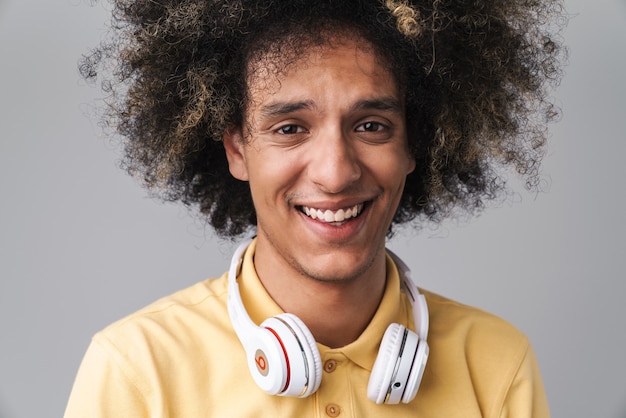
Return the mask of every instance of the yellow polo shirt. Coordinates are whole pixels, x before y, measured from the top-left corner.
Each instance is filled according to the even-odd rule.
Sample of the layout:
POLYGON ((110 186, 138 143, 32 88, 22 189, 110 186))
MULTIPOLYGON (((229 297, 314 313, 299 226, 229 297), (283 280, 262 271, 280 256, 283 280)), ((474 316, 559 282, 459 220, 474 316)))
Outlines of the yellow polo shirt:
MULTIPOLYGON (((465 418, 480 417, 541 418, 550 416, 537 364, 527 338, 508 323, 489 314, 424 291, 430 314, 429 346, 430 356, 418 394, 410 404, 377 405, 367 398, 367 384, 380 342, 388 323, 397 322, 414 329, 409 303, 401 291, 398 270, 388 256, 386 289, 378 311, 367 328, 357 340, 342 348, 333 350, 318 343, 323 365, 322 385, 315 394, 303 399, 268 395, 256 386, 247 368, 244 351, 231 325, 227 310, 227 275, 202 282, 163 299, 111 325, 94 336, 81 365, 65 413, 65 418, 100 418, 170 417, 189 418, 212 417, 226 418, 235 417, 273 418, 282 417, 392 417, 465 418)), ((245 254, 239 284, 244 304, 252 320, 259 325, 266 318, 282 312, 260 283, 253 265, 254 241, 245 254)))

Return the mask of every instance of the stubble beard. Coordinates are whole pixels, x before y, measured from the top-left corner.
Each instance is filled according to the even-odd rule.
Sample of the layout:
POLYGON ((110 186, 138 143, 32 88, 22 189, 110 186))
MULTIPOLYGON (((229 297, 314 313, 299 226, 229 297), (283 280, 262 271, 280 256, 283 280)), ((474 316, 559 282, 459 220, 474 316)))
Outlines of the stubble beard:
POLYGON ((317 271, 313 268, 305 265, 296 258, 291 255, 289 251, 285 251, 273 238, 271 234, 264 230, 263 234, 267 240, 269 244, 273 247, 280 257, 284 259, 290 267, 303 277, 322 283, 335 284, 348 284, 365 275, 367 271, 371 268, 380 252, 385 248, 384 241, 374 252, 360 267, 349 274, 338 275, 334 275, 328 272, 317 271))

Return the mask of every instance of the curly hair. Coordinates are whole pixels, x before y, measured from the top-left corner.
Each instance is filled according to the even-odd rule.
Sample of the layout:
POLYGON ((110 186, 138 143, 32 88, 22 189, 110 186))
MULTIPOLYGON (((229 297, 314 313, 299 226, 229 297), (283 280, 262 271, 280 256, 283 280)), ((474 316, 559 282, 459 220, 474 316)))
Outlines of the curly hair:
POLYGON ((339 32, 369 43, 405 92, 408 143, 417 167, 408 177, 392 226, 423 218, 438 222, 460 208, 474 214, 506 187, 498 169, 512 165, 531 189, 538 186, 539 168, 547 135, 546 126, 559 115, 547 96, 550 88, 558 83, 565 49, 559 39, 560 19, 564 13, 560 0, 281 0, 113 0, 112 36, 80 61, 81 74, 88 79, 98 79, 100 71, 111 69, 102 83, 109 94, 104 121, 119 133, 124 147, 123 166, 133 175, 141 178, 150 191, 168 201, 179 201, 198 208, 219 235, 232 238, 256 226, 256 217, 248 185, 231 177, 222 142, 225 129, 244 124, 247 91, 248 63, 271 54, 282 59, 272 71, 280 71, 311 45, 323 45, 339 32))

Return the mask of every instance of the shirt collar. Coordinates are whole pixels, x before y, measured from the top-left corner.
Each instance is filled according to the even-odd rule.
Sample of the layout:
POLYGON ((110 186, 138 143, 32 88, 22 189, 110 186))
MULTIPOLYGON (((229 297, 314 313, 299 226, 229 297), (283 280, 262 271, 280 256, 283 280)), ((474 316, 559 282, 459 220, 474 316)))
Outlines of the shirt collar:
MULTIPOLYGON (((372 320, 357 340, 341 348, 333 349, 318 343, 321 355, 336 353, 341 353, 364 369, 371 371, 378 352, 379 346, 386 329, 391 323, 398 323, 411 328, 413 324, 409 303, 400 289, 400 279, 398 269, 388 254, 386 260, 386 284, 382 300, 372 320)), ((245 253, 240 276, 238 280, 243 303, 248 314, 252 321, 258 325, 268 318, 284 312, 270 296, 260 281, 256 272, 253 261, 256 245, 256 239, 251 242, 245 253)))

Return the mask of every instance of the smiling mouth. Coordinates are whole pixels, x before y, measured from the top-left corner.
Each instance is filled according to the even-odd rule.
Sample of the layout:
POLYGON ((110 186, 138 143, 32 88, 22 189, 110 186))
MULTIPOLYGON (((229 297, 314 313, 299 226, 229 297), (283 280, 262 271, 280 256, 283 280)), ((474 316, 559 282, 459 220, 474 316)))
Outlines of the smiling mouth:
POLYGON ((343 223, 357 217, 362 213, 365 206, 364 202, 347 208, 344 208, 334 211, 327 209, 320 209, 304 206, 299 207, 300 211, 312 219, 331 224, 343 223))

